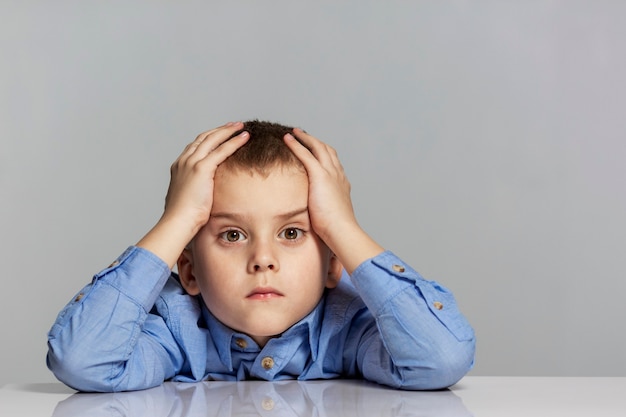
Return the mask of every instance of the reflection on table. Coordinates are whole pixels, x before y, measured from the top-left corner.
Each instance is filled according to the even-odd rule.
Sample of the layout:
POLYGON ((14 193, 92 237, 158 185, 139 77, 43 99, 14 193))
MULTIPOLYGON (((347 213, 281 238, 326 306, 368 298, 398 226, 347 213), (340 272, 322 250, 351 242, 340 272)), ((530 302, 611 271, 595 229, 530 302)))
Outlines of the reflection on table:
POLYGON ((59 383, 15 383, 0 387, 0 417, 11 416, 29 417, 108 416, 156 417, 163 416, 229 416, 233 415, 272 416, 400 416, 440 416, 521 417, 534 416, 557 417, 586 417, 591 416, 626 417, 626 377, 489 377, 467 376, 448 390, 429 392, 398 391, 362 381, 342 380, 299 382, 295 381, 270 383, 261 381, 229 382, 205 382, 196 384, 166 383, 160 387, 144 391, 113 394, 79 394, 59 383))
POLYGON ((176 383, 166 383, 161 386, 144 391, 102 394, 77 393, 58 403, 54 411, 53 417, 91 416, 126 416, 130 417, 145 416, 159 417, 174 416, 338 416, 346 417, 357 416, 471 416, 470 412, 465 408, 461 399, 449 390, 418 392, 399 391, 363 381, 330 380, 326 381, 295 381, 273 382, 257 381, 235 382, 206 382, 194 384, 176 383))

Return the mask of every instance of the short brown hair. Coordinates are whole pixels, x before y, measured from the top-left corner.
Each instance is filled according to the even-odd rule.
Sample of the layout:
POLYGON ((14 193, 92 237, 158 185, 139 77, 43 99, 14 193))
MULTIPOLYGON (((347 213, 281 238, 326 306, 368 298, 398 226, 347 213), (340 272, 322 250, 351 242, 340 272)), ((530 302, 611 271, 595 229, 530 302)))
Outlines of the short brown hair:
POLYGON ((283 138, 286 133, 292 133, 293 127, 267 121, 261 121, 253 120, 244 122, 244 127, 240 130, 234 133, 233 137, 244 131, 249 132, 250 138, 246 143, 223 162, 220 166, 228 170, 246 170, 257 173, 265 176, 269 175, 270 170, 277 167, 295 167, 300 169, 304 169, 303 165, 285 144, 283 138))

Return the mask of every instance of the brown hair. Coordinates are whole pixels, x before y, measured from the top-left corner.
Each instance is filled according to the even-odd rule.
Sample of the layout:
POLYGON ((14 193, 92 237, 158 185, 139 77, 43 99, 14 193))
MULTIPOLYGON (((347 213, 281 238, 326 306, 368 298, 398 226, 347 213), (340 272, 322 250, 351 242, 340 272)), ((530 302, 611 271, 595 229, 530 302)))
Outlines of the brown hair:
POLYGON ((255 120, 244 122, 244 127, 232 135, 233 137, 244 131, 250 132, 250 138, 246 143, 223 162, 220 166, 222 169, 233 170, 245 170, 266 176, 269 175, 271 169, 278 167, 295 167, 303 170, 303 165, 285 144, 283 138, 286 133, 292 133, 293 127, 287 126, 272 122, 255 120))

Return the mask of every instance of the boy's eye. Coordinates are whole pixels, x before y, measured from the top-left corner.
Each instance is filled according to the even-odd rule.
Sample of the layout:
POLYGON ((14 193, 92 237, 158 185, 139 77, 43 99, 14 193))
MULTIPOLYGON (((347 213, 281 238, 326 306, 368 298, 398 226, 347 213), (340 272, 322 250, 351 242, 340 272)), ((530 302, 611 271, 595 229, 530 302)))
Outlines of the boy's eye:
POLYGON ((281 237, 288 240, 293 240, 297 239, 302 236, 303 231, 299 229, 295 228, 288 228, 281 232, 280 237, 281 237))
POLYGON ((229 242, 236 242, 244 239, 244 234, 236 230, 228 230, 220 235, 221 238, 229 242))

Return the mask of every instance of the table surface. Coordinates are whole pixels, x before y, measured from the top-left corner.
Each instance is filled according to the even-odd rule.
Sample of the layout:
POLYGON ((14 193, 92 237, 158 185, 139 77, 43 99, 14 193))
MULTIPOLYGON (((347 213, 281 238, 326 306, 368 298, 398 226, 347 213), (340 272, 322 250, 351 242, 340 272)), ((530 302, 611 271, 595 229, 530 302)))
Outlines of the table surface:
POLYGON ((469 376, 447 390, 424 392, 398 391, 363 381, 347 380, 266 382, 262 381, 230 382, 206 382, 190 384, 168 382, 159 387, 143 391, 108 394, 94 394, 78 393, 59 383, 8 384, 0 388, 0 416, 48 417, 94 416, 150 416, 154 417, 177 416, 321 416, 437 416, 442 417, 481 416, 548 416, 600 416, 605 417, 626 416, 626 377, 600 377, 588 378, 566 377, 479 377, 469 376))

